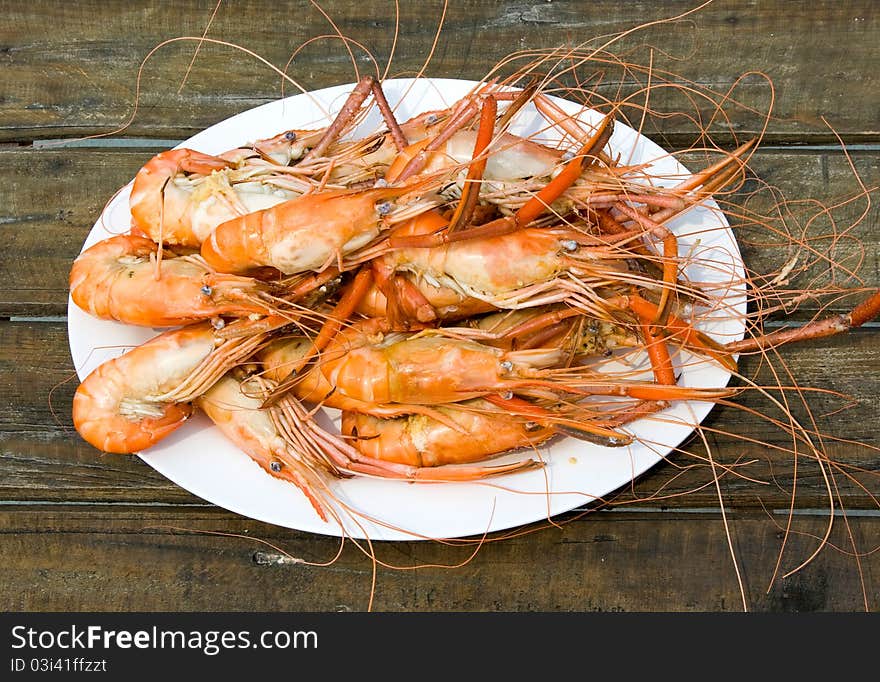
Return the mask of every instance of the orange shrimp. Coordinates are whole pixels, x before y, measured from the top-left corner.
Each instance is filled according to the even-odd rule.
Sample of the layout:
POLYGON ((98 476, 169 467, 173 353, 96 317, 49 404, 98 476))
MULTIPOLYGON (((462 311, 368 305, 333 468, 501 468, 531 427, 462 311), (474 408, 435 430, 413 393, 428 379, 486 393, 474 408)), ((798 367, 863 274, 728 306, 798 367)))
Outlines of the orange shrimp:
POLYGON ((73 422, 80 435, 93 446, 107 452, 129 454, 152 446, 181 426, 193 410, 188 404, 216 381, 232 366, 248 358, 265 339, 266 330, 224 339, 208 321, 163 333, 140 346, 102 364, 87 376, 77 389, 73 401, 73 422))
MULTIPOLYGON (((325 129, 312 130, 287 130, 277 135, 213 156, 189 149, 174 149, 157 154, 141 168, 135 177, 130 199, 133 228, 159 242, 196 248, 218 224, 252 211, 263 209, 304 193, 314 186, 311 176, 319 176, 327 170, 326 162, 304 168, 290 168, 289 164, 298 161, 323 137, 325 129)), ((341 158, 360 157, 359 143, 347 143, 340 147, 334 146, 332 152, 341 158)), ((340 170, 334 177, 338 180, 342 176, 340 170)))
MULTIPOLYGON (((437 320, 448 320, 459 319, 491 310, 494 306, 474 298, 464 298, 457 290, 422 279, 418 286, 405 276, 396 273, 390 259, 375 258, 371 263, 374 276, 374 282, 355 310, 368 317, 387 317, 394 327, 404 329, 437 320)), ((435 210, 421 214, 395 228, 394 234, 411 234, 415 231, 431 231, 444 227, 448 221, 435 210)))
POLYGON ((409 415, 392 419, 382 419, 366 414, 343 411, 341 426, 343 434, 351 438, 354 446, 363 454, 372 458, 418 467, 431 467, 480 461, 503 452, 524 447, 535 447, 548 439, 555 433, 554 429, 510 415, 486 401, 478 399, 451 406, 441 406, 436 409, 450 421, 442 422, 425 415, 409 415))
POLYGON ((274 341, 258 354, 269 378, 278 383, 274 395, 292 392, 299 400, 385 418, 418 413, 449 423, 434 406, 494 395, 508 396, 505 405, 514 414, 538 418, 544 423, 561 427, 588 440, 603 439, 606 444, 619 445, 628 442, 628 437, 601 425, 603 415, 582 402, 569 410, 569 403, 591 396, 615 396, 646 400, 714 399, 731 395, 732 389, 700 389, 678 386, 658 386, 645 382, 616 380, 585 367, 565 367, 558 378, 556 369, 569 355, 564 346, 511 351, 444 334, 442 329, 413 335, 388 332, 388 322, 378 319, 357 321, 333 340, 316 364, 306 372, 289 377, 290 368, 296 366, 307 343, 297 339, 274 341), (514 399, 514 394, 542 399, 549 407, 541 407, 514 399))
MULTIPOLYGON (((330 407, 371 413, 380 416, 394 416, 408 413, 414 406, 453 402, 481 396, 487 392, 507 389, 499 386, 500 363, 505 361, 500 350, 440 336, 408 336, 389 332, 387 321, 380 319, 367 319, 355 323, 337 335, 316 364, 308 371, 291 379, 292 390, 298 398, 330 407)), ((291 338, 270 343, 258 356, 265 366, 268 378, 285 383, 291 368, 296 365, 305 347, 301 338, 291 338)), ((525 372, 527 362, 550 367, 562 358, 561 352, 549 350, 530 354, 541 358, 525 358, 516 367, 525 372)), ((508 360, 511 372, 514 365, 508 360)))
MULTIPOLYGON (((393 182, 403 182, 424 174, 454 174, 454 184, 463 198, 462 203, 472 206, 472 202, 463 200, 471 187, 479 187, 479 199, 495 205, 504 213, 517 212, 517 219, 523 226, 548 209, 561 215, 584 205, 611 205, 625 197, 633 197, 641 203, 684 208, 684 201, 676 196, 672 197, 627 177, 631 173, 639 173, 640 168, 614 167, 608 155, 601 151, 613 131, 613 119, 608 115, 589 136, 584 130, 578 138, 587 142, 577 153, 547 146, 536 141, 506 132, 493 135, 495 107, 484 108, 479 130, 460 129, 469 120, 461 116, 433 137, 410 145, 401 152, 389 168, 386 179, 393 182), (473 173, 475 164, 481 169, 473 173)), ((508 122, 510 113, 519 109, 534 93, 528 89, 520 94, 502 119, 508 122)), ((502 94, 489 94, 488 102, 502 94)))
MULTIPOLYGON (((596 238, 565 227, 555 228, 522 228, 509 234, 455 242, 441 246, 425 248, 399 248, 388 251, 374 260, 374 269, 381 271, 385 279, 397 274, 406 275, 428 302, 436 301, 440 306, 470 308, 469 301, 478 300, 494 308, 512 309, 561 301, 587 300, 596 298, 592 291, 594 284, 609 281, 653 284, 639 275, 630 273, 625 260, 633 255, 622 246, 617 245, 636 238, 635 232, 604 238, 596 238)), ((433 233, 444 221, 434 214, 424 214, 395 232, 394 238, 433 233)))
MULTIPOLYGON (((197 399, 196 404, 218 427, 225 435, 270 475, 291 482, 303 492, 319 516, 326 521, 332 510, 332 492, 321 474, 327 474, 339 478, 357 473, 388 478, 428 481, 471 480, 538 466, 539 462, 530 459, 505 465, 461 467, 452 465, 431 467, 397 461, 392 458, 376 458, 361 452, 344 439, 318 426, 307 411, 293 398, 286 396, 279 404, 269 408, 261 408, 261 398, 272 384, 258 377, 244 378, 231 371, 197 399)), ((532 436, 536 441, 540 433, 532 436)))
POLYGON ((207 262, 221 272, 240 273, 262 266, 271 266, 286 274, 295 274, 311 270, 320 271, 342 260, 344 256, 366 246, 391 225, 434 207, 439 201, 430 198, 418 199, 410 206, 395 207, 391 202, 425 187, 425 182, 401 187, 383 187, 365 190, 327 190, 304 195, 263 210, 247 214, 219 225, 202 245, 201 254, 207 262))
POLYGON ((319 453, 311 458, 303 455, 287 444, 272 419, 272 411, 260 409, 261 400, 251 396, 246 382, 229 372, 196 400, 195 405, 206 414, 224 435, 268 473, 273 476, 293 483, 305 494, 320 517, 326 521, 326 514, 313 489, 320 484, 316 477, 316 470, 323 468, 335 472, 336 468, 319 453))
POLYGON ((387 338, 383 332, 386 323, 380 320, 366 320, 341 333, 333 348, 328 348, 326 355, 313 371, 320 374, 324 381, 335 389, 335 395, 380 405, 393 403, 406 405, 451 403, 513 388, 517 381, 539 376, 535 370, 555 366, 564 358, 560 350, 544 349, 520 353, 503 351, 474 342, 428 333, 411 336, 390 334, 387 338))
POLYGON ((133 228, 161 243, 191 247, 197 247, 217 225, 240 215, 274 205, 307 191, 311 185, 305 182, 286 179, 282 183, 274 178, 257 178, 260 167, 248 166, 245 160, 234 162, 221 156, 212 156, 188 149, 175 149, 158 154, 145 164, 135 176, 130 201, 133 228))
POLYGON ((74 261, 69 278, 70 293, 75 305, 94 316, 140 326, 160 327, 175 326, 223 315, 243 316, 253 314, 267 314, 275 308, 269 300, 272 285, 250 278, 216 273, 197 257, 176 257, 172 254, 164 255, 158 266, 152 259, 158 247, 151 239, 132 235, 121 235, 106 239, 88 248, 74 261))

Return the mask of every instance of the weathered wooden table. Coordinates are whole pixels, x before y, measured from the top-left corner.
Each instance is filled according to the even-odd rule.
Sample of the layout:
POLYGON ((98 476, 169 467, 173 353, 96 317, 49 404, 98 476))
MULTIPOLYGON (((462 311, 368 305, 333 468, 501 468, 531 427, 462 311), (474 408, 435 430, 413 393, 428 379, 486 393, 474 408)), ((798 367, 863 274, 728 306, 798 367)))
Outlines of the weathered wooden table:
MULTIPOLYGON (((162 2, 0 0, 0 222, 5 245, 0 256, 0 321, 3 403, 0 419, 0 606, 5 610, 359 610, 367 608, 375 565, 349 544, 329 566, 304 565, 285 555, 316 563, 334 559, 339 541, 262 524, 208 504, 164 479, 137 458, 101 454, 77 438, 69 415, 76 382, 68 347, 65 318, 69 266, 105 202, 154 153, 225 117, 281 96, 279 77, 246 54, 213 45, 179 42, 158 50, 143 69, 138 110, 133 116, 138 68, 147 53, 164 39, 206 35, 248 47, 280 67, 306 39, 335 32, 319 10, 306 2, 223 2, 216 11, 213 0, 162 2), (124 132, 77 142, 83 136, 112 131, 129 122, 124 132)), ((675 454, 623 491, 608 510, 563 516, 561 527, 535 526, 529 534, 485 545, 467 563, 473 548, 426 542, 378 544, 381 561, 418 570, 377 569, 373 609, 397 611, 440 610, 571 611, 616 610, 726 611, 743 609, 737 569, 749 609, 772 611, 855 610, 880 607, 880 509, 877 505, 880 329, 872 323, 849 335, 787 349, 784 357, 800 383, 845 393, 856 405, 830 415, 848 402, 823 393, 810 397, 820 430, 840 438, 824 443, 836 465, 823 468, 760 444, 709 434, 719 463, 750 462, 745 476, 723 475, 716 489, 710 469, 675 454), (812 555, 835 515, 825 549, 788 579, 781 576, 812 555), (723 500, 731 540, 729 544, 718 496, 723 500), (832 511, 827 486, 836 494, 832 511)), ((880 72, 876 39, 880 32, 880 11, 872 0, 841 2, 716 2, 686 18, 642 32, 635 41, 656 46, 655 59, 686 78, 724 93, 745 72, 765 72, 775 85, 776 111, 752 165, 757 178, 778 186, 791 198, 812 197, 830 206, 860 191, 853 170, 869 190, 880 185, 880 72)), ((451 3, 427 75, 476 79, 510 50, 569 44, 689 10, 691 2, 520 1, 451 3)), ((329 0, 321 5, 344 34, 366 45, 383 65, 391 53, 395 22, 393 2, 329 0)), ((443 9, 442 2, 403 2, 391 74, 408 75, 423 65, 443 9)), ((308 89, 353 81, 348 53, 332 37, 304 47, 289 70, 308 89)), ((863 198, 835 207, 832 218, 864 246, 860 275, 866 288, 880 284, 878 211, 863 198)), ((735 431, 773 445, 786 444, 779 430, 745 411, 717 407, 706 423, 713 429, 735 431)), ((768 83, 759 75, 745 75, 736 92, 744 101, 766 102, 768 83)), ((672 150, 693 142, 674 119, 651 137, 672 150)), ((755 116, 733 113, 742 139, 754 132, 755 116)), ((743 373, 763 377, 757 360, 744 360, 743 373)), ((796 319, 808 319, 816 305, 807 300, 796 319)), ((760 259, 762 254, 744 244, 746 259, 760 259)))

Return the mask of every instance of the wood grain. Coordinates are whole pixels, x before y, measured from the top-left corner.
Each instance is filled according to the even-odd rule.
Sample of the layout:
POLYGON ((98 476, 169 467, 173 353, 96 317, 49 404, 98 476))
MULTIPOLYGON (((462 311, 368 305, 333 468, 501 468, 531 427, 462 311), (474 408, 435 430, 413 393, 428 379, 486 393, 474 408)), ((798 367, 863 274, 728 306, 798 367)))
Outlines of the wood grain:
MULTIPOLYGON (((338 558, 339 539, 280 529, 211 510, 96 506, 86 510, 61 506, 39 510, 0 509, 0 543, 4 556, 0 586, 0 607, 7 611, 113 611, 362 611, 369 607, 374 563, 347 542, 338 558)), ((559 527, 531 527, 528 535, 485 544, 454 547, 436 542, 374 544, 378 560, 404 570, 377 567, 373 610, 384 611, 741 611, 743 605, 721 518, 711 514, 643 513, 597 513, 559 527)), ((864 610, 859 569, 869 590, 880 576, 878 552, 857 561, 829 548, 799 572, 784 580, 781 575, 808 557, 818 543, 812 536, 789 534, 778 577, 773 573, 782 545, 784 517, 732 517, 728 521, 749 610, 795 612, 864 610)), ((880 518, 852 517, 848 523, 857 546, 868 551, 876 541, 880 518)), ((821 536, 828 520, 820 517, 796 517, 793 531, 821 536)), ((843 523, 837 523, 830 539, 843 549, 851 547, 843 523)), ((877 593, 868 591, 868 608, 877 608, 877 593)))
MULTIPOLYGON (((0 322, 0 360, 5 408, 0 416, 0 460, 5 475, 0 480, 0 500, 74 502, 202 503, 134 457, 102 454, 82 441, 73 429, 70 414, 72 395, 78 383, 70 361, 65 328, 62 324, 0 322)), ((800 385, 846 394, 843 399, 826 392, 805 394, 821 433, 852 442, 824 441, 827 457, 836 464, 830 470, 849 509, 876 510, 876 476, 869 473, 880 468, 880 444, 875 426, 880 418, 878 356, 880 329, 870 328, 845 336, 787 348, 782 356, 800 385), (863 487, 848 479, 847 475, 855 476, 863 487)), ((820 466, 810 451, 802 450, 795 470, 791 436, 783 429, 750 412, 732 406, 715 408, 703 425, 716 467, 733 466, 719 479, 725 503, 742 510, 828 508, 827 466, 820 466)), ((718 508, 718 499, 704 445, 694 436, 664 463, 649 471, 632 487, 612 497, 614 506, 678 508, 718 508)), ((748 409, 780 420, 786 415, 752 389, 736 400, 748 409)), ((775 379, 757 358, 743 358, 741 374, 756 385, 773 385, 775 379)), ((809 428, 809 416, 792 391, 785 392, 793 415, 809 428)))
MULTIPOLYGON (((6 247, 0 255, 0 316, 52 316, 66 313, 69 268, 106 203, 120 187, 127 183, 156 150, 80 149, 0 149, 0 186, 10 188, 0 223, 6 247)), ((774 215, 772 227, 804 241, 803 234, 809 235, 793 273, 813 288, 829 283, 832 274, 839 286, 858 284, 842 270, 830 271, 829 260, 859 273, 864 286, 880 286, 880 258, 877 201, 870 205, 864 197, 852 199, 863 191, 844 153, 831 149, 791 151, 772 149, 756 154, 752 162, 752 179, 725 204, 742 246, 745 261, 754 272, 775 273, 798 253, 798 248, 789 244, 791 237, 783 237, 739 214, 745 209, 764 215, 774 215), (792 201, 780 214, 770 211, 781 195, 792 201), (823 205, 830 208, 852 198, 825 215, 823 205), (778 188, 780 195, 772 194, 766 185, 778 188)), ((880 151, 858 151, 851 154, 852 163, 864 186, 880 187, 880 151)), ((693 154, 682 158, 693 169, 705 166, 706 158, 693 154)), ((848 309, 854 301, 836 301, 832 309, 848 309)), ((815 301, 804 302, 806 314, 815 309, 815 301)))
MULTIPOLYGON (((879 78, 873 51, 880 20, 871 0, 774 3, 724 0, 674 22, 637 31, 608 49, 630 61, 654 66, 655 83, 664 69, 679 75, 676 80, 723 95, 730 90, 743 106, 730 108, 731 128, 741 135, 757 132, 771 101, 771 89, 762 72, 774 83, 774 118, 767 135, 776 142, 835 141, 831 127, 850 142, 877 142, 880 126, 875 102, 879 78)), ((193 0, 168 3, 90 0, 76 3, 1 1, 0 8, 5 19, 0 31, 0 140, 17 141, 108 133, 125 124, 133 116, 139 66, 161 42, 182 37, 200 38, 208 25, 216 4, 215 0, 193 0)), ((656 5, 600 0, 594 2, 514 0, 448 3, 441 39, 424 73, 433 77, 479 78, 510 52, 583 44, 601 48, 612 34, 693 9, 697 2, 677 0, 656 5)), ((188 73, 198 43, 191 39, 162 46, 143 67, 137 112, 123 135, 181 139, 231 115, 291 93, 291 85, 282 92, 280 76, 250 56, 221 45, 203 44, 188 73)), ((297 56, 288 73, 307 90, 356 81, 355 68, 327 20, 312 6, 262 1, 220 4, 207 38, 235 43, 253 51, 282 70, 293 53, 297 56), (301 49, 310 39, 330 35, 301 49)), ((324 8, 343 34, 365 46, 384 71, 394 44, 394 4, 383 0, 324 2, 324 8)), ((399 33, 389 75, 412 75, 426 64, 444 3, 438 0, 400 2, 399 33)), ((694 107, 671 90, 656 89, 649 103, 661 112, 692 110, 703 121, 712 120, 713 108, 704 102, 694 107)), ((682 145, 694 140, 697 127, 680 116, 657 121, 665 144, 682 145)), ((603 78, 602 95, 615 95, 620 87, 619 74, 609 64, 581 69, 578 80, 603 78)), ((352 47, 358 71, 376 70, 365 51, 352 47)))

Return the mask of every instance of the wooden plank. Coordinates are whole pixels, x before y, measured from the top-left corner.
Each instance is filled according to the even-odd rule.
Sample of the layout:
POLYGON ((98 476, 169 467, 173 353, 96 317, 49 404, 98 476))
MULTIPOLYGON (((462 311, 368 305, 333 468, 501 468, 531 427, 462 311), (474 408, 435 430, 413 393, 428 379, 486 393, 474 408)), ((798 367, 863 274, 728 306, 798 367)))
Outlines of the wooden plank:
MULTIPOLYGON (((723 0, 677 21, 638 32, 609 48, 629 61, 653 65, 655 85, 664 69, 680 74, 681 80, 723 96, 730 88, 743 107, 728 107, 732 128, 742 135, 761 129, 760 114, 768 109, 772 91, 762 73, 774 82, 776 100, 768 135, 775 141, 835 140, 823 117, 849 141, 875 142, 880 132, 876 103, 879 78, 874 50, 880 19, 871 0, 807 2, 739 2, 723 0)), ((168 6, 144 0, 128 2, 93 0, 74 3, 0 1, 4 22, 0 30, 0 139, 17 141, 111 132, 132 116, 138 68, 149 52, 165 39, 202 36, 214 12, 216 0, 192 0, 168 6)), ((428 58, 439 18, 445 11, 445 28, 425 74, 436 77, 479 78, 511 51, 545 49, 584 43, 599 47, 610 34, 694 9, 692 0, 674 0, 657 7, 601 0, 586 5, 576 0, 461 3, 422 0, 400 3, 399 34, 389 75, 409 75, 420 70, 428 58)), ((281 77, 247 55, 219 45, 203 45, 187 77, 197 43, 190 41, 165 45, 143 68, 138 111, 125 135, 181 139, 228 116, 282 96, 281 77)), ((297 57, 288 72, 308 90, 356 80, 350 58, 337 38, 308 41, 334 32, 318 9, 305 5, 292 11, 287 5, 261 0, 250 3, 221 3, 207 34, 211 39, 236 43, 256 52, 281 69, 294 52, 297 57)), ((396 19, 392 5, 382 0, 323 2, 322 6, 343 33, 373 53, 382 71, 391 54, 396 19)), ((656 120, 666 142, 682 145, 694 139, 695 127, 682 116, 656 120)), ((611 64, 583 67, 577 78, 594 83, 602 71, 601 95, 616 96, 620 77, 611 64)), ((654 89, 649 104, 662 113, 693 109, 671 90, 654 89)), ((698 102, 696 114, 703 122, 713 119, 713 106, 698 102)), ((373 69, 367 55, 354 46, 359 71, 373 69)))
MULTIPOLYGON (((77 509, 60 507, 39 510, 0 509, 0 546, 5 560, 0 568, 0 606, 6 611, 135 611, 362 611, 369 607, 374 563, 347 542, 338 558, 339 539, 284 530, 221 513, 138 507, 77 509)), ((476 545, 454 546, 434 542, 373 544, 380 561, 409 571, 378 566, 372 608, 379 611, 736 611, 744 608, 722 521, 717 515, 598 513, 560 527, 533 528, 529 535, 476 545)), ((790 534, 782 556, 781 570, 774 580, 774 569, 783 544, 779 518, 733 516, 728 522, 748 608, 754 611, 857 611, 865 608, 859 573, 863 576, 869 609, 878 608, 875 584, 880 575, 880 553, 867 554, 860 562, 828 546, 809 565, 785 580, 779 577, 809 557, 817 543, 813 537, 790 534)), ((855 517, 848 520, 857 547, 866 552, 874 548, 880 523, 877 517, 855 517)), ((794 529, 803 534, 822 535, 828 520, 818 517, 798 517, 794 529)), ((839 518, 829 540, 844 550, 852 548, 839 518)))
MULTIPOLYGON (((1 223, 6 247, 0 257, 0 316, 64 315, 67 307, 67 281, 70 265, 106 202, 151 156, 154 150, 82 149, 7 149, 0 151, 0 184, 9 189, 1 223)), ((757 272, 776 272, 801 251, 794 273, 813 287, 826 285, 832 273, 828 266, 828 258, 860 272, 865 286, 880 286, 879 211, 875 200, 860 223, 848 230, 864 213, 868 202, 863 198, 839 206, 825 216, 819 204, 800 200, 810 199, 830 207, 862 191, 845 155, 833 149, 786 151, 772 149, 756 154, 751 164, 755 177, 732 198, 738 212, 744 207, 768 216, 777 197, 764 187, 758 195, 759 182, 777 187, 783 196, 795 201, 771 226, 801 238, 802 230, 814 238, 804 247, 765 247, 770 242, 784 242, 768 229, 732 216, 747 264, 757 272), (813 267, 800 274, 801 268, 812 263, 813 267)), ((853 165, 867 188, 880 186, 880 151, 857 151, 852 154, 853 165)), ((692 154, 682 159, 694 169, 704 166, 706 160, 692 154)), ((848 285, 842 269, 833 273, 839 286, 848 285)), ((846 310, 853 301, 837 301, 831 309, 846 310)), ((803 305, 805 311, 815 310, 815 302, 808 300, 803 305)))
MULTIPOLYGON (((817 427, 825 436, 825 458, 821 462, 800 443, 797 467, 788 432, 756 415, 763 414, 779 420, 787 417, 754 390, 748 390, 735 401, 746 409, 718 405, 703 424, 716 469, 714 474, 701 440, 692 436, 678 452, 613 497, 614 507, 695 509, 720 507, 714 477, 719 472, 723 503, 739 510, 829 509, 828 487, 832 478, 846 509, 876 511, 877 473, 880 468, 880 446, 876 426, 880 418, 880 371, 880 329, 870 328, 845 336, 789 347, 782 356, 800 385, 845 394, 845 399, 826 392, 806 393, 817 427)), ((0 481, 0 500, 35 503, 39 501, 189 504, 203 503, 134 457, 102 454, 80 440, 69 417, 76 381, 69 356, 65 326, 57 323, 0 323, 0 361, 3 409, 0 415, 0 454, 4 475, 0 481)), ((741 372, 759 385, 773 385, 773 377, 757 358, 743 358, 741 372)), ((810 428, 809 416, 791 391, 786 393, 796 420, 810 428)), ((782 382, 790 382, 783 372, 782 382)))
POLYGON ((7 247, 0 259, 0 277, 9 278, 11 285, 0 297, 0 315, 61 315, 66 313, 69 271, 73 259, 79 252, 86 236, 117 189, 126 183, 152 155, 152 151, 104 152, 69 150, 45 152, 0 151, 0 156, 13 165, 1 173, 8 189, 2 227, 7 247))

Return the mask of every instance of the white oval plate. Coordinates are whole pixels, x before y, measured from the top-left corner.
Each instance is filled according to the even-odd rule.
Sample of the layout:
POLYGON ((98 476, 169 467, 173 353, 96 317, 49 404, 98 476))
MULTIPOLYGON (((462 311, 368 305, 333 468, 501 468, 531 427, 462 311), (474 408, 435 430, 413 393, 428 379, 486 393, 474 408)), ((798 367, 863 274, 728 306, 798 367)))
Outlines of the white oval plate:
MULTIPOLYGON (((336 498, 356 512, 340 523, 321 521, 303 495, 293 485, 269 476, 231 443, 202 415, 197 415, 164 441, 139 456, 171 481, 211 503, 258 520, 308 532, 387 540, 464 537, 505 529, 545 519, 608 495, 656 464, 688 437, 713 407, 709 402, 677 403, 658 418, 643 419, 627 429, 637 437, 632 446, 610 449, 569 438, 556 439, 540 451, 548 465, 542 469, 505 475, 477 483, 427 484, 360 478, 330 482, 336 498)), ((746 301, 741 254, 727 222, 716 203, 709 201, 669 224, 679 237, 681 253, 694 261, 685 271, 695 280, 718 282, 717 294, 728 311, 700 327, 724 342, 742 337, 746 301)), ((179 145, 213 154, 293 128, 308 129, 326 125, 328 113, 337 111, 353 86, 344 85, 279 100, 236 115, 201 132, 179 145)), ((146 341, 159 331, 95 319, 70 302, 68 308, 68 329, 71 354, 81 380, 100 363, 146 341)), ((427 110, 444 108, 470 91, 475 82, 445 79, 397 79, 384 82, 385 91, 400 121, 427 110)), ((619 122, 609 145, 626 163, 649 163, 657 185, 672 185, 690 173, 656 144, 619 122)), ((113 234, 125 233, 130 226, 129 183, 110 201, 84 243, 83 249, 113 234)), ((682 355, 682 385, 723 387, 730 374, 711 362, 698 362, 682 355)), ((519 112, 514 133, 525 134, 540 131, 546 140, 559 140, 532 108, 519 112)), ((555 99, 567 113, 593 124, 600 116, 570 101, 555 99)), ((365 134, 383 126, 375 108, 354 134, 365 134)), ((499 461, 534 455, 526 451, 499 461)))

